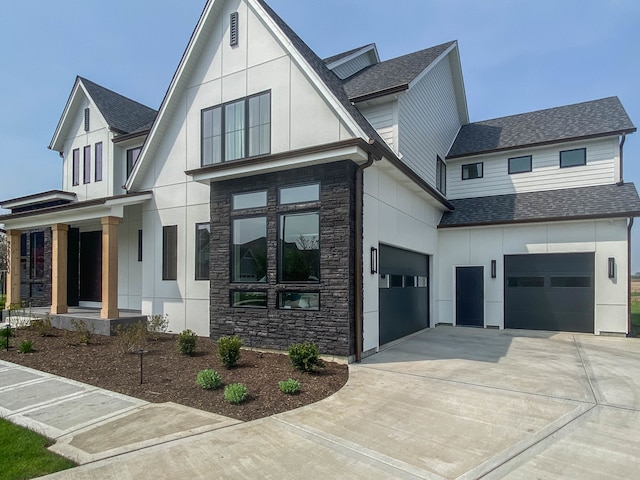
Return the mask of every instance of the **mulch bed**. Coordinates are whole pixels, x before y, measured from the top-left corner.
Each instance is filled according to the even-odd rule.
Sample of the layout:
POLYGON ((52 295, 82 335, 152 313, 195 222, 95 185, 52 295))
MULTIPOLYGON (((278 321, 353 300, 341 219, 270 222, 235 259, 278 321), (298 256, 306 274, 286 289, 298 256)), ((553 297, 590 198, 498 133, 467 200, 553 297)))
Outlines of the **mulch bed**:
POLYGON ((0 359, 64 377, 155 403, 172 402, 245 421, 253 420, 310 404, 329 396, 344 386, 348 378, 348 366, 327 362, 325 368, 313 374, 301 373, 293 368, 286 354, 268 353, 242 350, 238 366, 226 370, 217 357, 215 343, 208 338, 199 338, 196 353, 192 356, 184 356, 176 350, 176 335, 162 334, 158 340, 148 340, 143 358, 143 383, 140 385, 140 355, 133 353, 123 353, 115 338, 93 335, 89 344, 79 344, 77 332, 53 329, 51 336, 42 337, 30 328, 16 330, 10 341, 10 350, 0 349, 0 359), (196 375, 202 369, 215 369, 222 377, 224 384, 242 383, 247 387, 249 395, 246 401, 239 405, 231 405, 223 399, 223 388, 212 391, 204 390, 195 384, 196 375), (294 378, 302 384, 298 395, 286 395, 279 390, 278 381, 294 378), (18 347, 23 340, 32 340, 35 351, 31 353, 20 353, 18 347))

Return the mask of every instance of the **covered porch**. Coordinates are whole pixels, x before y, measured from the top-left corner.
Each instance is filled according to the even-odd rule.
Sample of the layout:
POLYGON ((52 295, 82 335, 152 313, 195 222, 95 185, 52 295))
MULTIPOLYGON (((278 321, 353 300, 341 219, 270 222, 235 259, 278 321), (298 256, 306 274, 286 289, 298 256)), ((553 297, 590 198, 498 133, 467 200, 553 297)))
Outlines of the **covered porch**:
POLYGON ((29 266, 25 268, 25 256, 22 233, 40 228, 50 230, 50 242, 43 248, 50 270, 46 275, 46 283, 50 291, 50 305, 29 310, 43 316, 48 313, 54 326, 71 324, 71 319, 79 319, 93 325, 96 333, 109 334, 114 324, 123 323, 122 319, 137 317, 136 321, 143 318, 137 310, 120 311, 118 307, 118 287, 119 227, 125 215, 126 207, 138 206, 151 198, 151 193, 146 192, 109 197, 79 202, 70 200, 68 192, 48 192, 3 202, 2 208, 10 208, 13 213, 0 217, 0 222, 5 224, 8 247, 7 290, 6 306, 25 304, 21 290, 21 277, 35 260, 29 251, 28 258, 29 266), (79 251, 79 245, 90 245, 88 252, 79 251), (87 242, 78 241, 83 232, 87 232, 87 242), (103 324, 96 323, 99 319, 103 324))

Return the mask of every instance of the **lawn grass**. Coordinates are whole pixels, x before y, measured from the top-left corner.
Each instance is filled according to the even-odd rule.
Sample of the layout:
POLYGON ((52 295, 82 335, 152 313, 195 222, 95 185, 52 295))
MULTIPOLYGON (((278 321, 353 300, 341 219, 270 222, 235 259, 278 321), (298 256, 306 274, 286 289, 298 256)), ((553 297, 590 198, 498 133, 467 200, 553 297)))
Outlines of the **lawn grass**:
POLYGON ((640 337, 640 302, 636 301, 632 301, 631 306, 631 318, 632 316, 631 336, 640 337))
POLYGON ((53 443, 48 439, 27 429, 15 425, 5 420, 0 419, 0 480, 17 480, 30 479, 74 467, 75 463, 67 459, 48 451, 46 447, 53 443))

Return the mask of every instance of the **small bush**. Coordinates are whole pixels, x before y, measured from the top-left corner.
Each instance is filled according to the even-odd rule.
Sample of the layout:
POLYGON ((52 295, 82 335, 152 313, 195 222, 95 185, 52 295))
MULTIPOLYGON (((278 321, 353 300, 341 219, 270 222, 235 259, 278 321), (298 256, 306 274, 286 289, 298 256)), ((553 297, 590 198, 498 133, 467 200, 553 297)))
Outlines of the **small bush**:
POLYGON ((168 315, 154 314, 156 315, 149 315, 147 321, 147 331, 149 334, 149 336, 155 341, 159 340, 160 334, 166 333, 168 329, 169 324, 168 315))
POLYGON ((227 369, 234 367, 238 362, 240 355, 240 349, 242 345, 241 339, 237 336, 230 337, 229 336, 218 338, 217 345, 217 353, 220 360, 227 369))
POLYGON ((15 336, 15 334, 14 329, 13 329, 10 327, 2 327, 0 330, 0 336, 1 338, 5 338, 15 336))
POLYGON ((319 357, 320 353, 318 347, 313 342, 305 342, 303 343, 291 345, 288 351, 288 354, 293 367, 300 371, 306 372, 310 372, 320 368, 324 367, 324 362, 319 357))
POLYGON ((211 369, 209 369, 200 371, 197 375, 196 384, 202 388, 208 390, 213 390, 219 388, 222 384, 222 378, 216 371, 211 369))
POLYGON ((291 378, 284 381, 280 381, 278 384, 280 390, 284 393, 292 395, 299 393, 300 389, 300 383, 296 380, 291 378))
POLYGON ((2 294, 0 294, 0 312, 5 309, 6 301, 6 295, 2 294))
POLYGON ((137 322, 126 326, 121 325, 117 325, 115 329, 116 337, 114 340, 122 354, 137 352, 146 348, 146 325, 142 322, 137 322))
POLYGON ((239 383, 235 383, 226 386, 224 390, 224 396, 225 400, 232 404, 239 404, 243 402, 247 397, 247 389, 243 384, 239 383))
POLYGON ((178 335, 177 342, 177 347, 179 352, 185 355, 192 355, 196 352, 197 336, 191 329, 186 329, 178 335))
POLYGON ((19 348, 19 352, 22 353, 31 353, 34 351, 33 346, 33 341, 31 340, 25 340, 20 343, 19 348))
POLYGON ((43 319, 39 318, 33 319, 30 323, 32 328, 39 336, 43 337, 47 337, 52 335, 53 329, 50 317, 48 313, 43 319))
POLYGON ((94 331, 92 327, 90 328, 85 320, 72 319, 71 324, 76 334, 76 339, 78 344, 88 345, 91 341, 94 331))

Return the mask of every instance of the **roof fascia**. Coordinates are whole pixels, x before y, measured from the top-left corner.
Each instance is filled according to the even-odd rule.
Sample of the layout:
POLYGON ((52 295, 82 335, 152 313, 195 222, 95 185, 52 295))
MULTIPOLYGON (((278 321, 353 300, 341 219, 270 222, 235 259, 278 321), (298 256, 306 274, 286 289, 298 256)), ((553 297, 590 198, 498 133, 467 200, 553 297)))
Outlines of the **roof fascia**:
POLYGON ((372 51, 375 57, 376 63, 380 63, 380 58, 375 43, 368 45, 357 51, 347 56, 326 65, 331 70, 352 60, 364 54, 372 51))
POLYGON ((473 222, 462 224, 442 225, 438 225, 437 229, 449 229, 462 228, 481 227, 507 225, 514 225, 538 223, 563 222, 568 222, 590 220, 599 220, 621 218, 640 217, 640 211, 631 211, 629 212, 612 213, 604 214, 580 215, 569 217, 544 217, 531 219, 500 220, 488 222, 473 222))
POLYGON ((619 136, 623 134, 630 134, 636 132, 637 129, 635 127, 631 129, 622 130, 582 136, 565 138, 527 144, 518 145, 481 151, 455 155, 447 155, 445 160, 453 160, 486 155, 503 152, 519 150, 551 145, 558 144, 572 143, 572 142, 615 136, 619 136))

